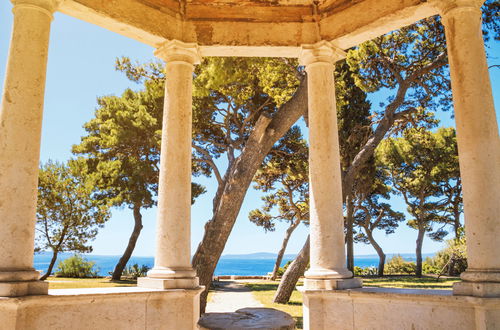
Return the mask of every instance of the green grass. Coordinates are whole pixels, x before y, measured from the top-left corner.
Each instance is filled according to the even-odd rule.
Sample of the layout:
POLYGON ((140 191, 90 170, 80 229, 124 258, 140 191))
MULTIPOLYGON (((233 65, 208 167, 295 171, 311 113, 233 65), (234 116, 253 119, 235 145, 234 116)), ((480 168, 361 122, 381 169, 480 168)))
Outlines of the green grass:
POLYGON ((108 278, 84 278, 86 279, 74 278, 50 277, 46 280, 49 282, 49 289, 63 289, 86 288, 90 288, 113 287, 119 287, 136 286, 136 281, 128 281, 130 280, 122 281, 112 281, 108 278))
POLYGON ((363 278, 363 286, 370 287, 396 288, 411 289, 424 289, 447 290, 451 290, 454 283, 460 280, 458 277, 452 277, 440 278, 439 281, 436 277, 426 276, 419 278, 408 276, 391 276, 382 278, 376 277, 367 277, 363 278))

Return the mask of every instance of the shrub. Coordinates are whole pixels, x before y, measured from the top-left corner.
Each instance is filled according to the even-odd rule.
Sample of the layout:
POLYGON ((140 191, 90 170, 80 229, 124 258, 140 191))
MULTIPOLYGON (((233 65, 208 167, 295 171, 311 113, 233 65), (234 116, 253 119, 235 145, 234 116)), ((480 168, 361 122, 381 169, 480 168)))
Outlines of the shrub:
POLYGON ((279 268, 277 272, 277 276, 282 277, 285 272, 289 266, 293 261, 294 260, 289 260, 289 262, 288 260, 284 266, 279 268))
POLYGON ((133 279, 137 279, 139 277, 145 277, 150 269, 150 267, 146 265, 139 266, 136 262, 135 264, 131 265, 128 266, 123 272, 123 276, 127 278, 133 279))
POLYGON ((87 260, 80 255, 76 254, 75 255, 62 261, 58 263, 58 268, 55 274, 56 277, 86 278, 93 277, 97 277, 98 270, 94 270, 95 263, 87 260))
POLYGON ((427 257, 423 262, 422 265, 422 272, 425 274, 439 274, 441 268, 440 268, 437 266, 435 261, 434 258, 427 257))
POLYGON ((425 263, 426 263, 430 273, 439 274, 446 274, 450 276, 457 276, 466 270, 467 266, 466 243, 464 237, 459 239, 448 240, 446 248, 436 253, 436 255, 432 258, 427 258, 425 263))
POLYGON ((358 266, 354 266, 353 272, 355 276, 359 276, 363 274, 363 268, 358 266))
POLYGON ((413 262, 406 261, 403 257, 399 255, 395 255, 386 263, 386 267, 385 268, 386 274, 394 274, 392 275, 401 274, 406 274, 410 275, 415 273, 416 269, 416 264, 413 262))
POLYGON ((377 275, 378 273, 378 268, 373 266, 363 267, 354 266, 354 272, 353 270, 354 275, 359 276, 368 276, 377 275))

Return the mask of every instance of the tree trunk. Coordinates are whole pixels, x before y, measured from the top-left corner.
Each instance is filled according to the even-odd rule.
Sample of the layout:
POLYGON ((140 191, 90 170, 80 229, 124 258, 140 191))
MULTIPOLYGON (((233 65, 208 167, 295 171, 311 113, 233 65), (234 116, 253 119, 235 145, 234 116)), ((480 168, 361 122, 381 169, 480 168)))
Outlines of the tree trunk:
POLYGON ((290 264, 283 276, 281 280, 276 293, 274 297, 274 302, 284 304, 288 303, 297 283, 299 279, 304 273, 306 268, 309 263, 310 250, 310 246, 309 242, 310 240, 308 235, 306 242, 294 261, 290 264))
POLYGON ((421 226, 419 226, 418 229, 418 234, 416 242, 416 276, 418 277, 422 277, 422 249, 423 241, 425 233, 425 229, 421 226))
POLYGON ((350 194, 346 196, 346 212, 347 210, 346 219, 346 242, 347 248, 346 246, 347 260, 347 267, 350 271, 354 272, 354 248, 353 246, 354 242, 353 231, 354 221, 353 217, 354 209, 354 205, 350 194))
POLYGON ((112 280, 120 280, 124 269, 126 266, 133 252, 138 238, 143 227, 142 222, 142 216, 140 212, 141 205, 134 205, 133 211, 135 224, 134 223, 134 228, 129 240, 127 247, 124 253, 115 267, 112 276, 112 280))
POLYGON ((365 230, 369 241, 376 251, 379 257, 378 276, 382 277, 384 274, 385 262, 386 256, 381 247, 375 240, 373 237, 372 233, 367 230, 365 230))
POLYGON ((454 227, 455 239, 457 240, 459 239, 461 235, 460 230, 461 226, 460 219, 460 212, 457 207, 455 207, 454 214, 454 227))
POLYGON ((52 272, 55 262, 56 262, 59 250, 57 249, 55 250, 53 250, 53 255, 48 268, 46 272, 43 276, 40 277, 40 280, 46 280, 50 275, 52 272))
POLYGON ((241 153, 228 170, 224 178, 224 184, 219 190, 214 200, 213 217, 206 224, 203 238, 193 258, 193 266, 196 270, 201 285, 206 286, 200 297, 200 309, 203 314, 205 309, 207 296, 212 279, 213 273, 235 222, 247 191, 255 174, 261 165, 264 159, 278 139, 282 137, 300 117, 307 113, 307 81, 303 80, 293 97, 278 110, 271 119, 267 120, 261 115, 248 139, 244 148, 241 153))
POLYGON ((300 224, 300 220, 296 220, 296 221, 292 223, 286 231, 285 234, 282 244, 277 256, 275 264, 272 273, 270 280, 275 280, 277 277, 277 273, 279 269, 289 240, 293 232, 298 226, 300 224))

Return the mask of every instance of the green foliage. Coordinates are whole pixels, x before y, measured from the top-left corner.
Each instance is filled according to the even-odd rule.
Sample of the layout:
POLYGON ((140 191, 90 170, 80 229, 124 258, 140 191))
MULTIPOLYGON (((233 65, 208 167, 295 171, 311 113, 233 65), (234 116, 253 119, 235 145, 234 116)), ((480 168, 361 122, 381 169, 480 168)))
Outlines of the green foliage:
POLYGON ((378 268, 373 266, 364 267, 354 266, 354 270, 353 271, 355 276, 373 276, 378 274, 378 268))
POLYGON ((445 248, 437 252, 435 256, 431 258, 427 258, 424 264, 424 270, 427 268, 428 273, 443 275, 444 274, 451 276, 458 276, 467 269, 467 258, 465 237, 461 237, 463 238, 448 240, 445 248))
POLYGON ((482 10, 483 16, 482 14, 482 19, 484 28, 483 31, 483 35, 486 42, 492 38, 497 41, 500 41, 500 0, 486 0, 483 5, 482 10))
POLYGON ((142 265, 140 266, 136 263, 132 265, 130 265, 124 269, 123 274, 124 278, 136 279, 139 277, 143 277, 147 276, 147 273, 150 269, 150 267, 146 265, 142 265))
POLYGON ((76 254, 75 255, 64 260, 58 263, 57 270, 55 274, 56 278, 57 277, 84 278, 97 277, 98 271, 94 269, 95 263, 88 261, 80 255, 76 254))
MULTIPOLYGON (((446 45, 443 27, 438 16, 434 16, 420 21, 412 25, 400 29, 366 42, 349 51, 347 61, 350 67, 358 69, 360 73, 355 78, 356 85, 368 92, 373 92, 385 89, 390 90, 398 89, 403 92, 404 101, 399 107, 401 112, 409 109, 446 110, 451 107, 451 101, 450 84, 447 72, 446 59, 446 45)), ((417 120, 425 119, 422 113, 414 113, 417 120)), ((390 103, 401 96, 396 94, 393 98, 388 99, 390 103)), ((385 102, 380 105, 385 107, 385 102)))
MULTIPOLYGON (((128 89, 123 92, 121 96, 104 96, 98 98, 98 107, 95 113, 95 117, 84 125, 87 135, 81 138, 81 144, 73 146, 73 153, 82 157, 87 163, 88 171, 95 183, 101 190, 100 198, 108 200, 111 205, 145 208, 149 208, 155 205, 154 197, 157 193, 159 169, 161 132, 164 96, 164 81, 160 79, 145 80, 143 90, 135 91, 128 89)), ((193 184, 193 199, 205 191, 200 185, 193 184)), ((126 66, 118 61, 117 67, 122 68, 126 66)), ((126 72, 127 76, 132 77, 135 73, 126 72)), ((161 70, 158 64, 154 64, 157 71, 161 70)))
POLYGON ((381 198, 389 199, 389 187, 383 185, 381 181, 376 179, 371 191, 365 192, 359 192, 356 194, 357 200, 357 204, 355 207, 354 220, 354 224, 364 231, 358 231, 354 238, 356 242, 362 242, 368 245, 373 239, 373 232, 376 230, 384 230, 386 235, 392 234, 399 227, 399 223, 405 220, 405 215, 401 212, 394 211, 389 203, 385 203, 380 201, 381 198))
POLYGON ((270 193, 261 198, 265 205, 260 209, 252 210, 249 215, 249 219, 257 225, 263 227, 265 231, 274 231, 275 227, 275 221, 288 221, 292 223, 299 221, 308 222, 309 209, 308 206, 309 197, 308 184, 308 149, 306 141, 302 137, 299 127, 294 126, 276 145, 268 156, 265 162, 254 178, 255 185, 254 187, 264 192, 270 193), (276 206, 279 212, 273 216, 271 212, 276 206))
POLYGON ((49 161, 42 165, 39 172, 38 187, 37 219, 36 228, 37 232, 36 239, 36 251, 51 249, 56 253, 64 251, 91 252, 92 248, 88 243, 97 236, 98 231, 110 217, 109 206, 94 197, 97 192, 91 181, 84 175, 85 169, 85 163, 71 160, 66 164, 49 161))
POLYGON ((413 218, 407 222, 410 227, 426 231, 433 240, 442 240, 447 233, 442 224, 449 224, 451 220, 442 212, 447 206, 447 199, 442 200, 438 198, 443 196, 442 186, 452 180, 456 180, 459 173, 455 130, 451 128, 441 128, 435 133, 422 129, 413 128, 405 131, 402 138, 393 138, 383 141, 377 150, 378 163, 387 176, 393 188, 393 193, 402 195, 408 207, 408 211, 413 218), (438 228, 434 230, 433 224, 441 224, 438 228))
MULTIPOLYGON (((372 123, 370 119, 371 104, 367 99, 367 94, 355 84, 355 79, 359 74, 358 68, 349 67, 345 61, 337 63, 335 73, 335 85, 339 139, 339 143, 341 159, 341 167, 344 172, 351 165, 354 158, 365 144, 372 133, 372 123)), ((360 171, 359 182, 364 179, 364 171, 360 171)))
POLYGON ((219 185, 223 182, 224 173, 215 165, 215 159, 225 155, 227 161, 226 174, 238 156, 243 150, 254 127, 260 116, 264 114, 272 116, 284 102, 292 96, 299 84, 295 60, 291 61, 277 58, 243 58, 219 57, 217 58, 205 58, 201 65, 197 66, 195 72, 193 96, 193 140, 195 149, 194 158, 200 171, 206 175, 213 173, 218 177, 219 185))
POLYGON ((290 260, 286 262, 284 266, 279 268, 277 272, 277 276, 283 276, 283 275, 293 261, 294 260, 290 260))
POLYGON ((388 260, 385 267, 387 275, 388 274, 394 275, 405 274, 409 274, 407 275, 415 274, 416 268, 416 264, 413 262, 406 261, 403 257, 399 255, 395 255, 395 256, 388 260))

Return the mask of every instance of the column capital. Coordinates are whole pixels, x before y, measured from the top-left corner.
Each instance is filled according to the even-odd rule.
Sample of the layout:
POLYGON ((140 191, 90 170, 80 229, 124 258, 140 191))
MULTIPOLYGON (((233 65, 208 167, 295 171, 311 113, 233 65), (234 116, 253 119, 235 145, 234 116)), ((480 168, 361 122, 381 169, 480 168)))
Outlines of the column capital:
POLYGON ((346 57, 346 53, 341 49, 335 46, 330 42, 324 40, 314 44, 306 44, 302 45, 299 57, 300 64, 306 66, 315 63, 324 62, 333 64, 338 61, 346 57))
POLYGON ((13 12, 19 8, 29 8, 40 11, 48 15, 52 20, 53 14, 64 0, 11 0, 13 6, 13 12))
POLYGON ((441 16, 445 15, 449 12, 456 9, 475 9, 479 11, 485 0, 431 0, 431 4, 438 9, 441 16))
POLYGON ((162 59, 168 63, 174 61, 186 62, 190 64, 199 64, 201 61, 201 56, 198 45, 195 43, 185 43, 181 41, 177 40, 169 40, 162 45, 153 53, 158 57, 162 59))

